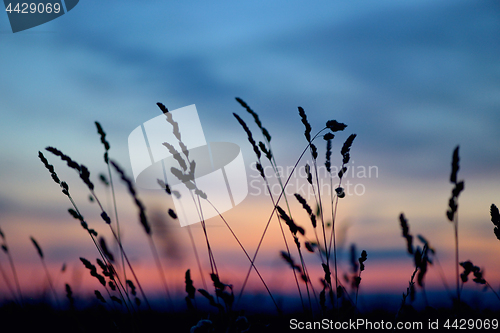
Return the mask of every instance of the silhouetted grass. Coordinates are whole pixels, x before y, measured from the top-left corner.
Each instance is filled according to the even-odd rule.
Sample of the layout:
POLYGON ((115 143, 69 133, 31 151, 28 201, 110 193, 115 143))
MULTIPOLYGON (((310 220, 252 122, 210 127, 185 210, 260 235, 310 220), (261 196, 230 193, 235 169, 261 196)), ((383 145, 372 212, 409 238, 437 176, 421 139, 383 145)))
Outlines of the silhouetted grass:
MULTIPOLYGON (((184 276, 186 296, 180 301, 172 298, 162 263, 155 244, 146 209, 133 182, 118 163, 109 158, 110 146, 101 123, 95 123, 104 151, 104 159, 108 172, 107 177, 101 175, 101 181, 111 188, 113 203, 113 221, 98 199, 89 169, 54 147, 45 148, 77 172, 99 208, 101 218, 109 227, 119 250, 118 257, 112 254, 104 238, 90 228, 70 193, 69 185, 60 179, 54 168, 40 151, 38 155, 51 177, 71 203, 72 207, 68 211, 89 235, 100 257, 95 260, 79 259, 93 278, 97 289, 90 295, 76 295, 68 283, 63 286, 54 285, 40 245, 32 236, 31 240, 43 265, 44 272, 57 307, 53 308, 41 300, 37 302, 25 302, 13 260, 6 241, 6 235, 0 230, 3 252, 9 260, 14 288, 5 269, 0 265, 0 272, 12 297, 12 302, 5 302, 0 309, 0 325, 7 331, 26 331, 49 327, 54 331, 109 332, 146 332, 160 327, 172 332, 268 332, 288 331, 290 319, 295 318, 309 321, 324 318, 339 321, 354 319, 386 320, 392 323, 399 321, 438 318, 492 318, 500 312, 479 312, 470 308, 460 297, 465 284, 472 274, 474 283, 486 286, 500 300, 500 296, 485 278, 484 270, 469 261, 460 262, 458 231, 458 196, 464 189, 464 181, 457 181, 459 166, 459 146, 453 152, 450 182, 454 185, 445 215, 454 226, 456 297, 452 297, 455 305, 448 309, 434 309, 427 298, 425 277, 431 267, 438 269, 445 287, 447 283, 434 249, 422 235, 412 236, 408 220, 402 212, 398 218, 407 251, 414 263, 414 272, 408 272, 409 282, 398 309, 394 314, 378 307, 366 312, 359 312, 358 303, 362 276, 369 254, 364 250, 358 252, 355 245, 351 245, 351 268, 343 283, 340 278, 336 232, 336 222, 340 207, 339 203, 346 195, 342 184, 347 171, 356 134, 348 135, 340 150, 341 161, 338 173, 333 174, 332 141, 348 126, 335 120, 328 120, 323 128, 315 134, 304 109, 298 108, 299 117, 304 126, 305 146, 288 176, 280 174, 271 145, 271 136, 256 113, 241 98, 236 101, 251 115, 262 136, 262 141, 256 140, 249 125, 237 113, 233 114, 245 133, 256 157, 256 166, 266 186, 273 208, 265 225, 253 256, 249 254, 224 216, 219 213, 219 217, 249 261, 250 266, 241 287, 221 278, 203 215, 201 201, 205 200, 218 212, 205 193, 196 185, 195 172, 196 162, 190 159, 188 150, 181 137, 182 130, 164 105, 157 103, 177 140, 180 151, 171 143, 164 142, 165 146, 179 164, 179 168, 172 168, 172 173, 188 187, 198 211, 205 240, 210 272, 203 271, 189 225, 186 229, 191 240, 201 280, 193 279, 190 268, 186 269, 184 276), (123 247, 113 177, 117 175, 125 185, 138 213, 137 218, 146 235, 165 294, 161 305, 150 303, 123 247), (276 251, 291 269, 280 274, 292 274, 297 288, 289 291, 300 304, 302 311, 284 314, 278 297, 273 293, 255 263, 264 238, 273 219, 278 223, 283 240, 276 251), (251 313, 252 304, 242 304, 245 289, 252 269, 256 272, 277 312, 271 314, 251 313), (293 194, 296 200, 289 201, 285 190, 292 176, 300 165, 305 165, 307 183, 313 194, 311 202, 298 193, 293 194), (319 173, 319 142, 325 143, 325 164, 330 185, 329 196, 321 192, 319 173), (271 181, 264 172, 265 162, 272 167, 281 190, 277 197, 271 190, 271 181), (411 305, 417 294, 417 287, 421 290, 427 307, 418 312, 411 305), (310 266, 313 261, 309 259, 311 255, 318 256, 320 264, 320 276, 313 276, 310 266), (67 307, 60 304, 57 290, 65 291, 67 307), (89 305, 79 308, 78 299, 91 299, 89 305), (302 226, 298 223, 305 211, 308 222, 302 226), (115 260, 121 261, 121 271, 116 270, 115 260), (297 201, 301 213, 293 212, 297 201), (21 318, 30 318, 29 322, 15 322, 21 318), (205 276, 210 279, 212 286, 206 285, 205 276), (338 176, 338 185, 332 182, 338 176), (309 151, 310 159, 304 162, 309 151), (133 282, 126 277, 133 276, 133 282)), ((500 239, 500 212, 493 203, 489 209, 496 237, 500 239)), ((164 181, 158 180, 159 185, 169 195, 178 195, 164 181)), ((168 207, 169 218, 177 219, 176 211, 168 207)))

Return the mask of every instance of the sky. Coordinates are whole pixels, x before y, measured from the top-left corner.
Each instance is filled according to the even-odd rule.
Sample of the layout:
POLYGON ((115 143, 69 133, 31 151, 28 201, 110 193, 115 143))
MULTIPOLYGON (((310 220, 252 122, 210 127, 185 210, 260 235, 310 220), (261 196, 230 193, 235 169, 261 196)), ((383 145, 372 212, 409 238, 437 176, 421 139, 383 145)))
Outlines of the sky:
MULTIPOLYGON (((46 24, 14 34, 6 14, 0 14, 0 154, 0 223, 22 275, 26 289, 40 290, 41 282, 29 277, 43 271, 28 237, 35 236, 47 253, 46 260, 55 272, 66 262, 73 272, 58 277, 92 287, 96 282, 86 277, 77 257, 97 255, 77 223, 66 213, 69 204, 36 156, 48 146, 55 146, 89 168, 96 183, 98 174, 107 171, 102 159, 103 151, 93 121, 100 121, 111 144, 110 155, 132 175, 127 136, 138 126, 162 113, 155 104, 160 101, 172 111, 195 103, 207 142, 234 142, 241 147, 251 194, 239 205, 225 214, 249 252, 253 253, 273 206, 268 195, 256 195, 259 184, 252 148, 232 113, 241 115, 257 136, 258 130, 249 114, 234 100, 240 96, 255 110, 272 137, 272 147, 279 166, 292 167, 306 144, 297 106, 303 107, 315 134, 332 118, 349 126, 333 140, 333 164, 341 163, 340 148, 350 133, 358 134, 351 149, 352 168, 376 168, 372 176, 347 178, 359 191, 339 202, 338 225, 343 235, 344 249, 353 243, 369 252, 365 282, 367 292, 404 291, 412 271, 412 260, 406 253, 397 216, 405 211, 412 233, 424 235, 435 247, 449 283, 453 285, 453 226, 444 217, 452 187, 449 181, 453 148, 460 146, 459 179, 465 179, 465 189, 459 200, 461 258, 483 267, 493 286, 500 286, 500 269, 494 259, 500 248, 488 213, 491 203, 500 204, 500 114, 499 3, 494 1, 254 1, 250 2, 98 1, 82 1, 70 12, 46 24)), ((125 187, 120 186, 118 195, 122 217, 124 244, 142 269, 152 266, 151 254, 125 187)), ((227 279, 240 286, 249 264, 219 219, 207 221, 227 279)), ((100 233, 111 237, 75 173, 47 151, 46 155, 87 212, 85 216, 100 233)), ((168 259, 170 279, 182 288, 184 270, 190 267, 195 270, 192 251, 185 229, 171 225, 182 259, 168 259)), ((275 220, 263 246, 262 269, 277 286, 275 268, 288 269, 279 256, 283 246, 275 220)), ((173 202, 163 194, 138 191, 151 213, 165 214, 173 202)), ((200 228, 192 227, 201 257, 207 258, 200 228)), ((429 287, 443 288, 437 268, 429 272, 429 287)), ((100 187, 106 207, 111 207, 110 194, 100 187)), ((325 145, 321 142, 319 161, 324 162, 325 145)), ((7 257, 0 255, 0 264, 8 271, 7 257)), ((259 281, 252 275, 252 285, 259 291, 259 281)), ((305 214, 300 223, 308 224, 305 214)))

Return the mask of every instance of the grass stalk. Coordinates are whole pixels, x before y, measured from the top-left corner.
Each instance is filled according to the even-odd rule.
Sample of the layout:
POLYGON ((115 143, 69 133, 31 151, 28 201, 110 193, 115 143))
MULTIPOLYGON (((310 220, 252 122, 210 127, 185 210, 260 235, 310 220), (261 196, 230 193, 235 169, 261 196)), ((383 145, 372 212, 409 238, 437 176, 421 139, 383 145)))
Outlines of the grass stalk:
MULTIPOLYGON (((22 294, 20 285, 17 273, 12 256, 9 250, 9 249, 5 235, 1 229, 0 230, 0 237, 2 238, 3 242, 3 243, 1 247, 4 253, 7 255, 14 280, 16 287, 19 299, 19 302, 21 306, 23 305, 24 301, 23 294, 22 294)), ((8 285, 9 290, 11 288, 8 280, 6 277, 5 273, 2 268, 2 275, 3 275, 7 285, 8 285)))
POLYGON ((244 253, 247 258, 250 262, 253 268, 257 274, 264 286, 279 313, 281 312, 281 310, 278 305, 265 281, 258 270, 248 253, 226 220, 213 204, 212 202, 207 199, 207 201, 213 208, 225 224, 228 229, 244 253))
POLYGON ((454 226, 455 249, 455 260, 456 280, 456 284, 457 298, 459 306, 460 306, 460 283, 459 262, 459 249, 458 228, 458 217, 459 216, 455 215, 454 226))
POLYGON ((2 276, 9 291, 12 295, 14 302, 21 304, 18 299, 16 293, 13 288, 10 282, 8 277, 5 272, 0 262, 0 273, 2 276))
POLYGON ((57 308, 61 308, 60 305, 58 298, 57 293, 55 289, 49 272, 44 259, 44 255, 42 250, 40 246, 37 242, 33 237, 30 237, 31 240, 38 253, 40 259, 46 275, 49 285, 50 288, 53 294, 55 302, 56 302, 57 308))
POLYGON ((163 285, 169 302, 172 309, 173 310, 175 310, 168 286, 167 283, 164 272, 159 255, 152 236, 150 234, 148 238, 151 250, 152 251, 155 262, 160 275, 161 280, 163 285))
MULTIPOLYGON (((101 216, 106 223, 108 224, 113 235, 118 244, 139 288, 144 299, 150 310, 151 308, 149 302, 137 277, 133 268, 124 251, 123 247, 111 225, 111 221, 104 209, 94 190, 94 186, 90 179, 90 173, 86 167, 77 163, 68 156, 57 149, 52 147, 47 147, 46 150, 61 158, 63 161, 67 162, 68 166, 78 172, 82 181, 86 184, 91 195, 98 204, 101 210, 101 216)), ((58 177, 52 165, 51 166, 41 152, 39 152, 39 158, 51 174, 54 181, 61 186, 63 194, 69 197, 78 214, 79 217, 83 216, 79 212, 74 201, 69 194, 69 187, 66 182, 61 182, 58 177)), ((124 181, 129 185, 129 190, 136 200, 135 190, 134 190, 130 182, 121 169, 116 164, 111 161, 112 164, 121 176, 124 181)), ((96 234, 94 230, 89 230, 81 217, 82 226, 90 233, 94 232, 96 234)), ((141 221, 144 225, 143 217, 145 218, 143 209, 141 211, 141 221)), ((98 249, 99 251, 99 248, 93 239, 98 249)))
MULTIPOLYGON (((107 166, 108 175, 109 179, 109 182, 111 189, 114 212, 116 224, 116 230, 118 237, 119 242, 121 243, 121 236, 117 205, 113 179, 109 162, 109 154, 110 146, 109 142, 106 138, 106 134, 103 129, 99 122, 96 121, 95 123, 97 130, 98 134, 99 134, 105 151, 103 157, 104 157, 104 161, 107 166)), ((124 254, 120 251, 121 262, 123 271, 123 280, 127 281, 126 272, 126 268, 124 260, 124 254)), ((128 286, 125 287, 128 288, 128 286)))
POLYGON ((187 225, 186 228, 187 229, 190 240, 193 250, 197 264, 200 276, 203 285, 205 290, 207 289, 206 281, 202 272, 202 269, 198 253, 194 240, 191 229, 189 225, 187 225))
MULTIPOLYGON (((271 221, 276 212, 279 202, 285 192, 285 189, 302 158, 309 148, 309 143, 304 149, 292 169, 290 174, 287 178, 279 196, 275 201, 274 207, 267 222, 258 244, 253 257, 252 258, 252 262, 255 262, 257 256, 266 233, 267 233, 268 228, 271 221)), ((245 278, 240 295, 242 295, 245 286, 248 280, 251 270, 251 266, 245 278)), ((311 142, 327 128, 327 126, 317 133, 311 141, 311 142)))

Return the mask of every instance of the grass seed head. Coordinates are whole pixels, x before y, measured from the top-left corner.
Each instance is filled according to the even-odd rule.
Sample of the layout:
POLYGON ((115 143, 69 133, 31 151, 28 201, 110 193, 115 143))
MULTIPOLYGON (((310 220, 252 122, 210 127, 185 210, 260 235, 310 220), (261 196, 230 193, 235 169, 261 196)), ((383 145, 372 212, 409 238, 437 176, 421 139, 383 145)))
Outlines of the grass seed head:
MULTIPOLYGON (((327 142, 326 153, 325 166, 328 172, 331 173, 331 163, 332 145, 332 138, 325 139, 327 142)), ((323 136, 326 137, 326 136, 327 135, 323 136)), ((332 133, 327 133, 330 134, 332 133)), ((332 135, 333 137, 333 134, 332 135)))
POLYGON ((313 213, 311 208, 306 201, 300 194, 296 193, 294 194, 296 198, 302 205, 304 209, 309 214, 313 228, 316 228, 317 224, 316 217, 313 213))
POLYGON ((306 138, 306 139, 310 144, 311 140, 311 136, 310 134, 312 129, 307 119, 307 117, 303 108, 299 106, 298 109, 301 120, 305 127, 305 131, 304 134, 306 138))
POLYGON ((341 154, 343 157, 343 164, 347 164, 349 162, 350 158, 350 149, 354 140, 356 136, 356 134, 351 134, 344 143, 342 148, 341 150, 341 154))
POLYGON ((322 262, 322 267, 325 274, 324 279, 328 284, 329 285, 331 285, 331 272, 329 266, 323 263, 322 262))
POLYGON ((128 178, 122 168, 115 162, 111 161, 112 166, 113 166, 120 176, 122 180, 126 183, 129 192, 133 198, 135 203, 139 210, 139 216, 140 222, 145 230, 146 234, 151 235, 151 228, 147 219, 145 212, 145 208, 144 206, 137 196, 136 192, 131 180, 128 178))
POLYGON ((311 154, 314 160, 316 160, 318 156, 317 147, 312 143, 310 143, 311 154))
POLYGON ((103 297, 101 293, 97 290, 94 291, 94 292, 98 300, 102 302, 102 303, 106 303, 106 301, 103 297))
POLYGON ((99 175, 99 179, 107 188, 110 184, 106 176, 102 173, 100 174, 99 175))
POLYGON ((122 300, 121 300, 115 296, 111 296, 111 300, 121 305, 122 304, 122 300))
POLYGON ((71 208, 69 209, 68 210, 68 211, 72 217, 81 221, 83 221, 84 220, 82 215, 78 213, 78 212, 71 208))
POLYGON ((194 299, 195 297, 196 289, 191 278, 190 271, 190 269, 188 269, 185 274, 185 285, 186 285, 185 289, 190 299, 194 299))
POLYGON ((289 227, 291 232, 295 237, 297 233, 298 232, 303 235, 305 234, 305 233, 304 229, 296 225, 294 222, 286 213, 280 206, 277 206, 277 209, 281 217, 289 227))
POLYGON ((271 141, 271 137, 269 133, 266 128, 263 127, 261 122, 257 113, 252 110, 241 98, 236 97, 236 99, 240 105, 246 109, 246 111, 252 115, 257 126, 260 128, 263 135, 266 139, 268 143, 271 141))
POLYGON ((161 179, 157 179, 157 181, 161 188, 164 189, 167 194, 171 195, 172 193, 170 186, 162 180, 161 179))
MULTIPOLYGON (((179 129, 178 123, 174 121, 172 115, 168 110, 163 104, 158 102, 157 105, 164 114, 166 117, 167 122, 168 122, 172 125, 173 129, 173 133, 179 142, 181 142, 181 135, 179 129)), ((187 152, 187 148, 185 151, 187 152)))
POLYGON ((67 155, 66 155, 59 150, 53 147, 49 147, 51 146, 47 147, 46 146, 46 150, 59 157, 64 161, 67 163, 68 167, 69 167, 78 171, 79 173, 80 171, 80 165, 74 161, 67 155))
POLYGON ((289 264, 292 269, 298 271, 296 272, 302 273, 302 270, 300 266, 296 264, 292 257, 286 252, 285 251, 281 251, 280 253, 283 259, 289 264))
POLYGON ((99 239, 99 243, 102 251, 105 256, 109 261, 114 262, 114 255, 110 252, 108 248, 104 237, 100 237, 99 239))
POLYGON ((165 143, 161 144, 167 148, 169 152, 177 162, 181 168, 185 171, 187 171, 187 166, 186 162, 179 152, 176 150, 174 146, 167 142, 163 142, 165 143))
POLYGON ((407 250, 409 254, 413 254, 414 253, 413 244, 413 237, 409 232, 409 227, 408 222, 403 213, 401 213, 399 217, 400 223, 400 225, 402 229, 402 236, 406 239, 407 243, 407 250))
POLYGON ((168 211, 169 216, 174 219, 177 219, 177 216, 174 210, 170 209, 168 211))
POLYGON ((344 174, 347 172, 347 167, 343 166, 339 172, 338 171, 338 175, 339 179, 342 179, 344 174))
POLYGON ((45 258, 44 257, 43 253, 41 248, 37 242, 33 237, 30 237, 30 238, 38 253, 41 259, 45 258))
POLYGON ((499 210, 495 204, 492 204, 490 208, 491 220, 494 225, 495 225, 494 232, 498 240, 499 239, 500 241, 500 214, 499 210))
POLYGON ((216 302, 214 298, 210 293, 203 289, 198 289, 198 292, 204 296, 209 302, 209 304, 213 306, 218 308, 219 310, 223 311, 223 309, 224 309, 222 305, 216 302))
POLYGON ((106 153, 110 148, 109 142, 106 139, 106 134, 103 130, 99 122, 96 121, 95 123, 97 130, 98 134, 100 135, 101 141, 101 142, 104 146, 106 153))
POLYGON ((357 273, 359 268, 357 259, 356 258, 356 248, 355 244, 351 244, 350 251, 350 256, 351 268, 353 273, 357 273))
POLYGON ((359 259, 358 259, 360 266, 360 271, 363 271, 365 268, 364 263, 367 259, 367 252, 364 250, 363 250, 359 259))
POLYGON ((263 179, 267 179, 266 178, 264 171, 264 170, 261 163, 260 162, 256 162, 256 167, 260 174, 263 179))
POLYGON ((39 158, 51 175, 52 178, 56 183, 61 185, 60 179, 58 177, 54 169, 53 165, 49 164, 48 161, 43 154, 39 150, 38 155, 39 158))
POLYGON ((453 153, 452 160, 452 169, 450 177, 450 182, 456 184, 457 180, 457 175, 459 168, 459 146, 457 146, 454 151, 453 153))
POLYGON ((340 123, 335 120, 329 120, 328 122, 327 120, 326 127, 328 128, 333 132, 342 131, 348 126, 343 123, 340 123))
POLYGON ((66 293, 66 297, 67 297, 70 303, 70 306, 73 306, 74 304, 74 299, 72 295, 73 295, 72 289, 71 289, 70 285, 66 283, 65 286, 66 293))
POLYGON ((102 212, 100 216, 101 216, 101 217, 105 222, 105 223, 109 225, 110 223, 111 225, 111 220, 106 212, 102 212))
POLYGON ((304 244, 304 245, 309 252, 314 253, 314 248, 316 245, 316 244, 306 241, 304 244))
POLYGON ((269 161, 273 160, 272 159, 272 152, 266 148, 265 144, 261 141, 259 141, 259 147, 269 161))
POLYGON ((336 195, 340 198, 344 198, 345 196, 345 192, 343 188, 342 187, 338 187, 335 189, 336 195))
POLYGON ((305 171, 307 175, 307 179, 308 183, 312 185, 312 178, 311 169, 309 164, 306 164, 305 167, 305 171))
POLYGON ((251 144, 256 155, 259 160, 260 160, 261 156, 261 152, 258 147, 253 137, 252 133, 246 124, 241 117, 240 117, 235 113, 233 113, 233 115, 237 120, 243 128, 244 130, 247 134, 248 140, 251 144))
POLYGON ((136 288, 134 284, 131 280, 127 280, 126 283, 129 287, 131 291, 131 294, 134 296, 136 296, 136 288))

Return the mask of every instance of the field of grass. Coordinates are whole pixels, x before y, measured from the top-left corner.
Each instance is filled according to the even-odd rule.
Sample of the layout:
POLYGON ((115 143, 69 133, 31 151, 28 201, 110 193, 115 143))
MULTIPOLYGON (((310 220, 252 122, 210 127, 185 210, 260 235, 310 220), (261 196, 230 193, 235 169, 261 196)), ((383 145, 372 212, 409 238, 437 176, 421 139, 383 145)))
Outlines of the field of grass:
MULTIPOLYGON (((1 282, 8 293, 0 309, 0 327, 7 332, 23 332, 47 329, 54 332, 144 332, 159 329, 170 332, 276 332, 304 328, 339 330, 353 328, 341 324, 354 321, 363 324, 362 328, 395 328, 398 322, 408 323, 421 322, 425 328, 437 319, 441 328, 447 323, 452 330, 462 325, 466 328, 498 328, 500 297, 493 285, 499 281, 486 281, 484 270, 471 261, 461 261, 459 254, 459 195, 466 188, 459 176, 460 150, 456 147, 451 154, 450 193, 446 215, 455 244, 453 271, 443 271, 437 252, 424 236, 412 234, 411 223, 403 212, 399 217, 402 249, 413 262, 414 270, 407 275, 407 288, 400 291, 396 311, 387 302, 389 297, 374 301, 368 309, 360 309, 358 302, 362 289, 364 272, 370 269, 370 253, 353 245, 349 249, 350 260, 348 273, 339 269, 337 213, 347 193, 343 185, 357 134, 345 134, 348 125, 334 120, 326 120, 325 127, 316 132, 311 127, 305 111, 299 106, 298 115, 304 126, 304 145, 288 177, 281 175, 271 145, 272 137, 255 112, 242 100, 237 98, 246 115, 233 114, 237 122, 243 129, 255 154, 256 168, 266 186, 273 208, 263 226, 255 252, 248 251, 232 228, 231 221, 219 214, 221 220, 239 249, 246 259, 248 269, 241 284, 234 284, 218 272, 219 259, 213 250, 213 238, 202 216, 201 201, 211 203, 203 188, 198 188, 195 177, 196 161, 191 160, 182 140, 182 130, 165 106, 158 104, 178 141, 163 144, 178 162, 180 167, 170 171, 190 190, 197 205, 205 242, 202 247, 190 239, 197 265, 183 272, 185 296, 178 298, 166 273, 169 269, 162 259, 146 207, 134 182, 117 160, 113 160, 111 146, 101 125, 96 121, 96 130, 103 146, 103 158, 107 171, 98 178, 91 175, 87 167, 56 148, 48 147, 37 156, 71 206, 67 213, 82 226, 82 236, 94 245, 98 259, 79 257, 80 263, 94 280, 94 292, 76 295, 70 284, 65 284, 63 292, 53 281, 54 272, 46 265, 43 247, 32 234, 31 241, 43 267, 46 287, 42 295, 31 295, 24 293, 8 243, 8 236, 0 230, 2 249, 0 260, 1 282), (143 288, 129 253, 125 251, 121 241, 122 232, 115 188, 118 181, 125 186, 137 212, 136 217, 147 239, 149 249, 160 283, 155 294, 143 288), (277 245, 281 258, 290 268, 282 273, 293 277, 293 286, 287 294, 275 294, 261 272, 256 261, 271 224, 278 225, 283 243, 277 245), (90 227, 78 202, 71 195, 71 186, 61 178, 65 172, 57 171, 52 160, 60 160, 76 173, 88 190, 90 198, 112 237, 113 247, 95 230, 90 227), (305 198, 300 194, 287 195, 286 189, 290 179, 299 167, 304 167, 306 179, 315 199, 305 198), (482 285, 493 302, 479 308, 463 300, 464 289, 471 284, 482 285), (426 283, 426 275, 429 270, 437 270, 447 288, 437 297, 449 299, 451 306, 443 308, 426 283), (106 210, 95 189, 99 185, 111 189, 114 209, 106 210), (266 292, 254 300, 247 290, 251 273, 266 292), (269 178, 263 170, 271 167, 282 191, 277 195, 271 190, 269 178), (326 168, 329 176, 321 181, 329 183, 330 194, 320 190, 321 168, 326 168), (338 162, 331 151, 334 140, 343 142, 338 162), (250 116, 258 131, 252 131, 246 121, 250 116), (417 297, 423 306, 414 306, 417 297), (446 278, 453 279, 453 284, 447 285, 446 278), (366 326, 367 321, 376 326, 366 326)), ((491 204, 492 237, 500 238, 500 213, 495 204, 491 204)), ((178 195, 164 180, 157 181, 167 196, 178 195)), ((170 206, 168 213, 170 219, 177 220, 177 212, 170 206)), ((190 236, 192 226, 185 226, 190 236)))

